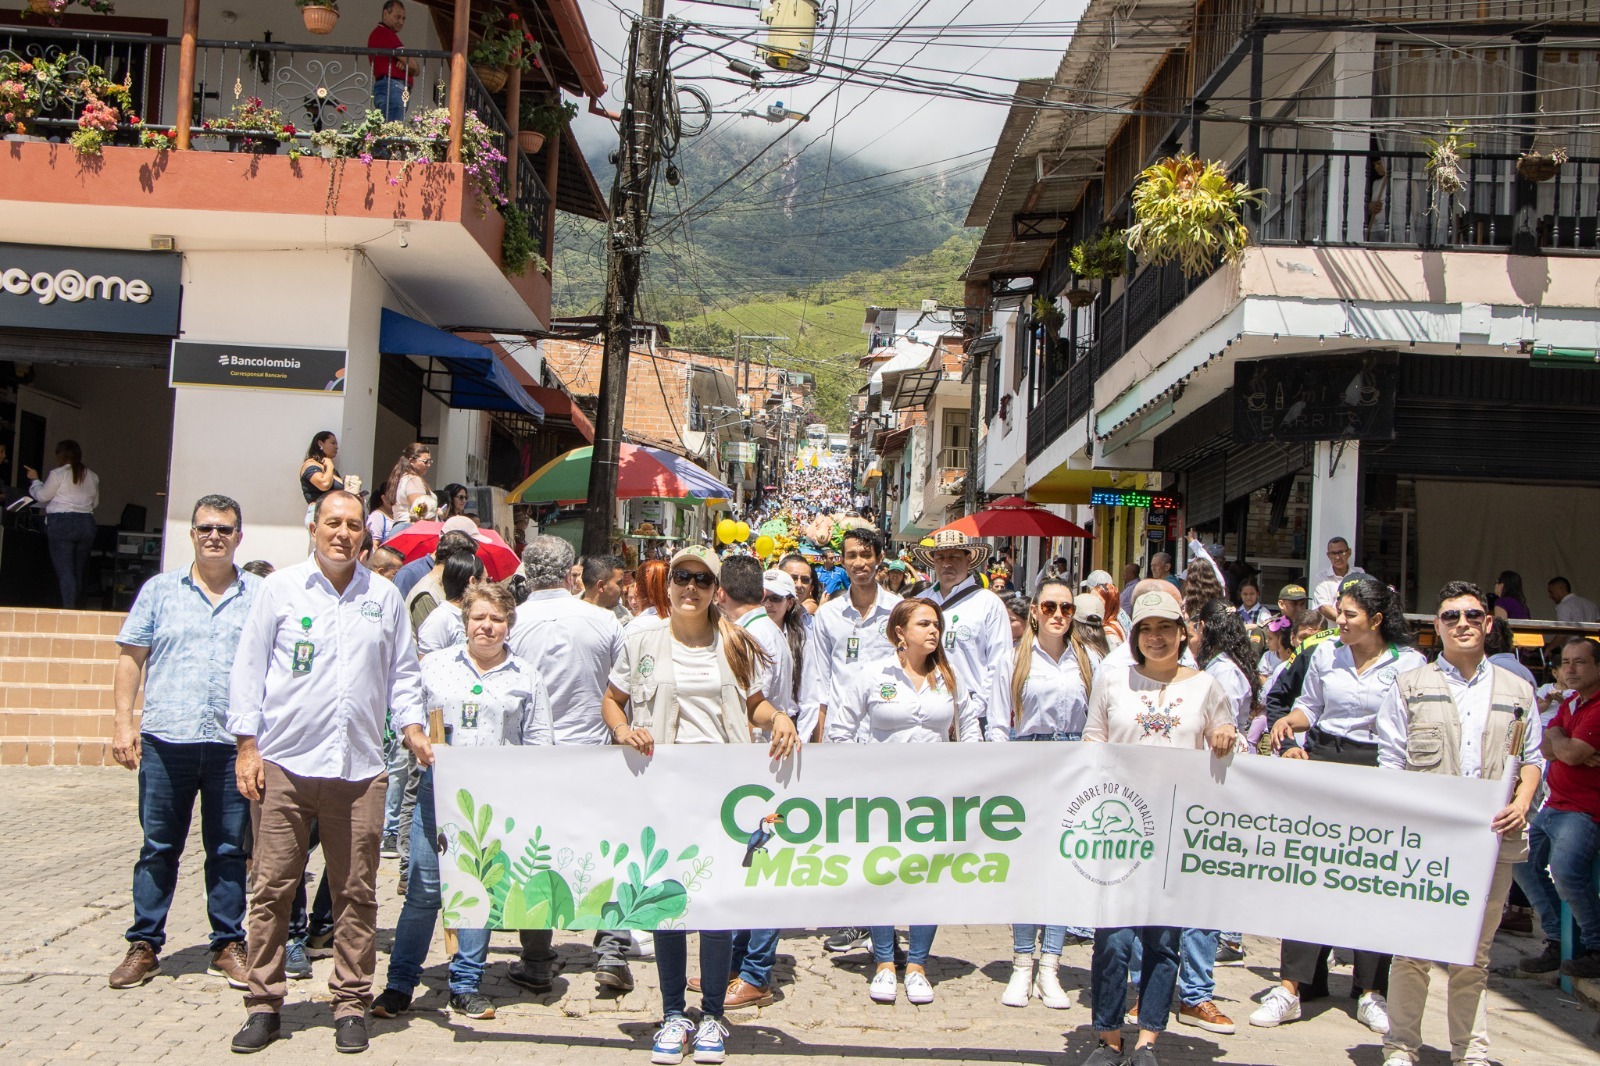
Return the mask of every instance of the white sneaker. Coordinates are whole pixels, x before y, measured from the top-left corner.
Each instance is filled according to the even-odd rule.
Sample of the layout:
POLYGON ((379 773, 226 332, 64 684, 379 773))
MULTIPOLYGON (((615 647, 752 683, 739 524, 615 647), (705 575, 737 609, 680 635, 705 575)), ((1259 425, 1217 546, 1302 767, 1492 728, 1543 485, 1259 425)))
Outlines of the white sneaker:
POLYGON ((1249 1024, 1260 1027, 1274 1027, 1286 1022, 1299 1020, 1301 1016, 1301 1003, 1298 996, 1289 992, 1280 985, 1271 989, 1263 999, 1259 1007, 1249 1017, 1249 1024))
POLYGON ((1383 1060, 1383 1066, 1415 1066, 1415 1062, 1410 1055, 1404 1052, 1392 1052, 1383 1060))
POLYGON ((934 1000, 934 990, 924 973, 908 969, 905 978, 905 985, 908 1002, 917 1005, 931 1004, 934 1000))
POLYGON ((1360 997, 1356 1014, 1357 1021, 1367 1026, 1370 1030, 1379 1035, 1386 1035, 1390 1027, 1386 999, 1382 994, 1375 992, 1367 992, 1360 997))
POLYGON ((1033 986, 1033 994, 1040 999, 1048 1009, 1065 1009, 1071 1006, 1070 996, 1060 985, 1058 968, 1060 961, 1060 956, 1046 954, 1041 957, 1033 986))
POLYGON ((898 984, 895 972, 892 968, 885 968, 877 971, 870 982, 869 989, 869 996, 874 1002, 891 1004, 896 1001, 898 990, 898 984))
POLYGON ((1028 1002, 1033 982, 1034 963, 1032 955, 1016 954, 1014 958, 1013 970, 1001 998, 1002 1005, 1012 1007, 1026 1007, 1028 1002))

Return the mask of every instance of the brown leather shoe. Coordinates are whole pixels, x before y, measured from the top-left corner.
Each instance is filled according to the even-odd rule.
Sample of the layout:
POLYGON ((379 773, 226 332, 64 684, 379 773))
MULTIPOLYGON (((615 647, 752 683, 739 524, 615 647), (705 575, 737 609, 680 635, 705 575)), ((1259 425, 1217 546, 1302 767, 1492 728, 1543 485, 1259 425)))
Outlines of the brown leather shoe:
MULTIPOLYGON (((703 993, 703 987, 701 979, 697 977, 688 978, 687 985, 687 989, 692 992, 699 993, 703 993)), ((728 978, 729 988, 735 982, 739 980, 736 974, 728 978)))
POLYGON ((724 1009, 730 1011, 747 1008, 763 1007, 772 1004, 774 997, 770 987, 757 986, 747 983, 741 978, 735 978, 728 987, 724 1003, 724 1009))
POLYGON ((109 986, 114 989, 124 989, 141 986, 160 972, 159 958, 153 945, 145 941, 132 941, 123 960, 112 972, 109 977, 109 986))
POLYGON ((1178 1013, 1178 1021, 1183 1024, 1196 1026, 1213 1033, 1224 1034, 1232 1034, 1236 1031, 1235 1023, 1217 1007, 1212 1000, 1193 1006, 1182 1006, 1178 1013))
POLYGON ((243 990, 248 988, 248 959, 243 942, 233 941, 213 953, 208 971, 211 975, 223 977, 232 988, 243 990))

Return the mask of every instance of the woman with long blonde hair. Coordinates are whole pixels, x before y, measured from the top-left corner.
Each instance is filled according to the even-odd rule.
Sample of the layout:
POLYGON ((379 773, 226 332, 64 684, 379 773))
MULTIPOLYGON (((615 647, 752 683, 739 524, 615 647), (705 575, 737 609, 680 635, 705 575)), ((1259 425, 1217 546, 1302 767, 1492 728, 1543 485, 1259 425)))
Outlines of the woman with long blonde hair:
POLYGON ((397 522, 412 520, 411 508, 419 499, 426 498, 430 504, 435 502, 425 478, 434 463, 428 446, 419 442, 406 445, 385 482, 384 496, 390 503, 392 516, 397 522))

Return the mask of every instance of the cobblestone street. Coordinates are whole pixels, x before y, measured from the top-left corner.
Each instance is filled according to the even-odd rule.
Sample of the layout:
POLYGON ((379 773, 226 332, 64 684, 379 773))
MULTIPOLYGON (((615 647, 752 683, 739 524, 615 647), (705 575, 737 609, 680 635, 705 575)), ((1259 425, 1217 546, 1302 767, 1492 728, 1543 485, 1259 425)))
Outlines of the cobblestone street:
MULTIPOLYGON (((109 990, 105 976, 121 957, 131 909, 129 883, 138 841, 134 777, 121 769, 11 768, 6 768, 0 826, 7 844, 0 888, 7 905, 0 927, 0 1060, 10 1064, 97 1062, 219 1062, 243 1014, 239 994, 206 973, 205 922, 198 860, 185 865, 160 976, 138 990, 109 990)), ((729 1053, 783 1060, 852 1063, 911 1058, 947 1062, 1075 1063, 1093 1046, 1086 1007, 1007 1009, 997 1001, 1009 968, 1009 931, 996 925, 941 929, 930 968, 939 999, 932 1007, 876 1006, 866 998, 867 954, 826 956, 813 933, 784 939, 778 968, 779 1000, 764 1010, 735 1014, 729 1053)), ((417 1009, 402 1021, 375 1021, 371 1063, 538 1061, 554 1065, 644 1062, 660 1005, 650 961, 635 962, 639 990, 619 998, 595 994, 588 943, 581 934, 560 934, 563 975, 550 995, 532 998, 504 978, 516 938, 498 935, 484 991, 497 1001, 498 1018, 476 1023, 451 1016, 444 1010, 442 938, 437 936, 417 1009)), ((1250 939, 1246 964, 1218 968, 1219 1002, 1241 1026, 1238 1035, 1220 1038, 1178 1025, 1161 1041, 1163 1063, 1379 1065, 1379 1045, 1351 1019, 1342 996, 1308 1006, 1307 1020, 1274 1030, 1252 1029, 1243 1022, 1276 966, 1275 942, 1250 939)), ((1498 978, 1493 981, 1491 1025, 1496 1058, 1506 1065, 1594 1063, 1596 1012, 1546 984, 1498 978)), ((293 983, 285 1020, 289 1038, 267 1050, 259 1061, 306 1063, 334 1060, 325 984, 331 960, 316 960, 313 980, 293 983)), ((391 931, 400 909, 393 861, 380 874, 381 926, 391 931)), ((1079 995, 1087 984, 1089 951, 1069 948, 1062 978, 1079 995)), ((1443 1042, 1443 1002, 1437 993, 1428 1015, 1428 1039, 1443 1042)), ((1534 941, 1501 936, 1496 962, 1505 964, 1534 941)), ((387 964, 387 932, 380 934, 379 987, 387 964)), ((1430 1051, 1423 1063, 1442 1066, 1449 1056, 1430 1051)), ((1342 993, 1348 980, 1336 973, 1334 989, 1342 993)), ((199 856, 198 829, 187 854, 199 856)))

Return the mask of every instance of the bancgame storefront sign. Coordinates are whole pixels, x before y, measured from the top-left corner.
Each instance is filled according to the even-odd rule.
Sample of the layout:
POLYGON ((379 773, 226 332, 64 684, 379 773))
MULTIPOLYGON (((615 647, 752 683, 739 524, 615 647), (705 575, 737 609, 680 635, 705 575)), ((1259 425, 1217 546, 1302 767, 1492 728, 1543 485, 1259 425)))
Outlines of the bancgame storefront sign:
POLYGON ((139 252, 90 248, 73 248, 0 243, 0 327, 162 335, 169 336, 178 334, 181 284, 181 256, 177 253, 139 252))
POLYGON ((232 387, 343 394, 347 350, 222 343, 174 341, 169 384, 175 386, 232 387))
POLYGON ((1047 745, 807 745, 791 763, 774 767, 762 746, 659 746, 649 759, 622 748, 436 748, 436 813, 447 851, 439 863, 447 924, 455 927, 600 929, 824 927, 895 924, 1032 923, 1104 927, 1147 925, 1233 929, 1461 963, 1472 961, 1498 849, 1490 821, 1506 800, 1505 783, 1244 755, 1216 761, 1206 752, 1084 743, 1047 745))

